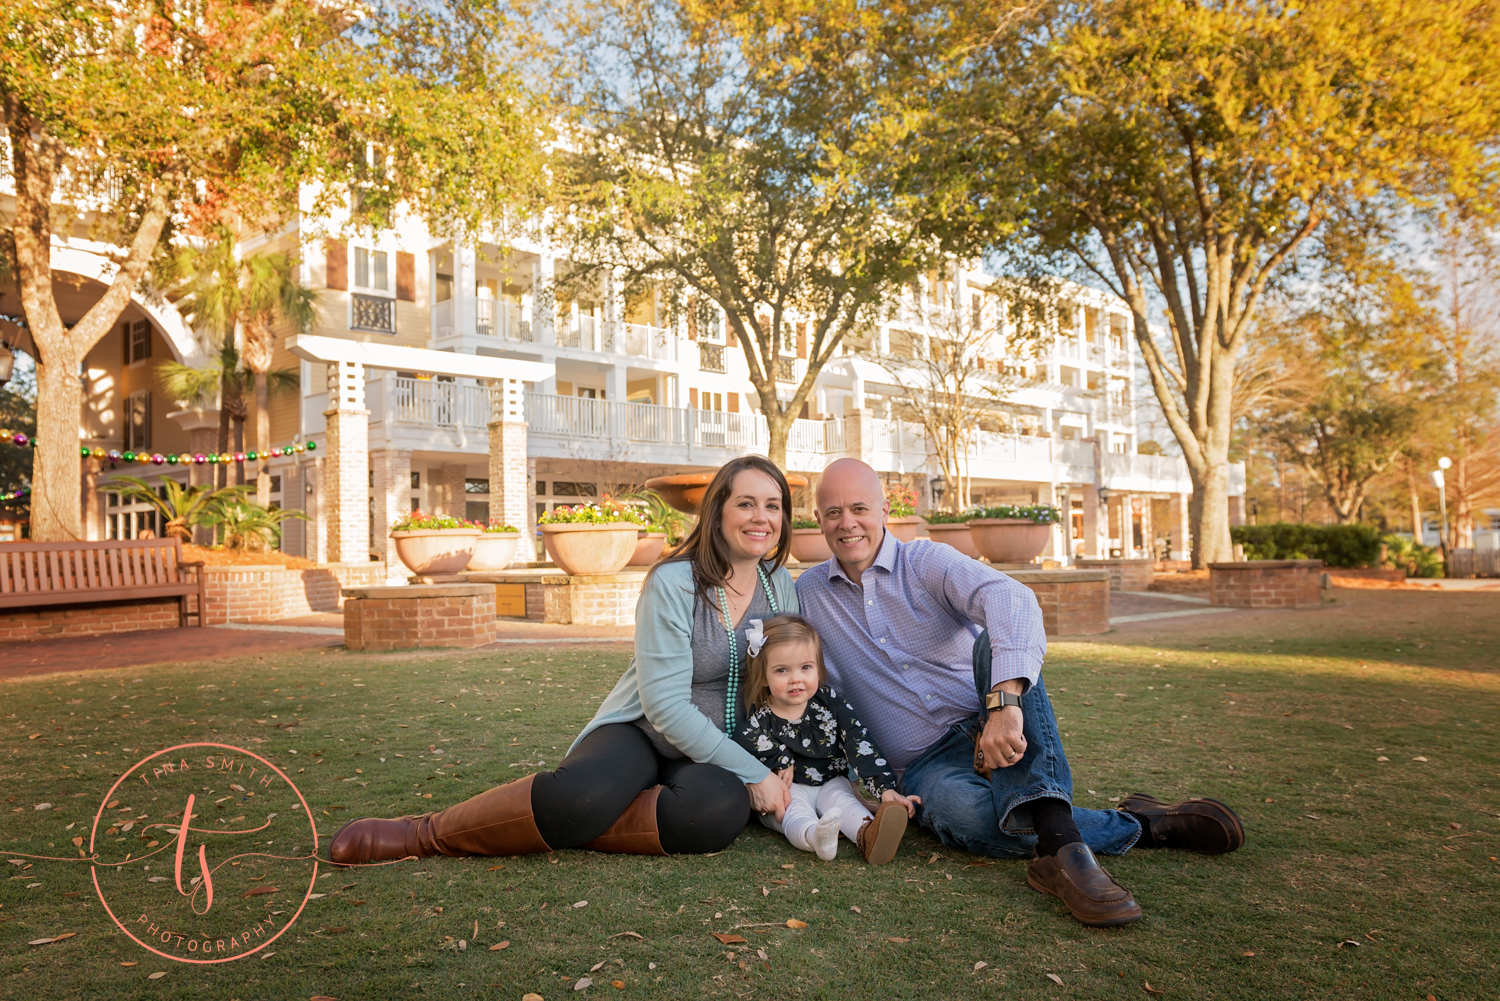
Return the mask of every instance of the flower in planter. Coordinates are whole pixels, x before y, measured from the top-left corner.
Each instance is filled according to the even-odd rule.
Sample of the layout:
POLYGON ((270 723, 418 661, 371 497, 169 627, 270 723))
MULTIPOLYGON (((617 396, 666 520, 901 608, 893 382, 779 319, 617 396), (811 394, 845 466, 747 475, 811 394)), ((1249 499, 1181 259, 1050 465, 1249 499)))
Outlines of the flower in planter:
POLYGON ((793 518, 792 527, 795 529, 818 529, 820 526, 816 519, 798 516, 793 518))
POLYGON ((967 514, 964 521, 978 518, 991 519, 1016 519, 1027 520, 1039 525, 1048 525, 1060 522, 1060 513, 1058 507, 1042 504, 1033 505, 1002 505, 975 509, 967 514))
POLYGON ((417 510, 403 517, 390 527, 390 532, 463 529, 483 527, 472 522, 447 515, 430 515, 417 510))
POLYGON ((632 506, 614 505, 603 507, 598 504, 582 504, 571 506, 559 506, 538 518, 538 524, 606 524, 624 522, 629 522, 644 526, 648 523, 642 512, 632 506))
POLYGON ((916 514, 917 495, 910 487, 896 486, 887 490, 887 498, 890 502, 890 517, 908 517, 916 514))
POLYGON ((503 522, 491 520, 487 525, 481 526, 475 523, 477 527, 482 527, 483 533, 518 533, 519 530, 503 522))
POLYGON ((958 524, 965 523, 978 516, 974 510, 957 513, 942 511, 932 511, 924 516, 929 524, 958 524))

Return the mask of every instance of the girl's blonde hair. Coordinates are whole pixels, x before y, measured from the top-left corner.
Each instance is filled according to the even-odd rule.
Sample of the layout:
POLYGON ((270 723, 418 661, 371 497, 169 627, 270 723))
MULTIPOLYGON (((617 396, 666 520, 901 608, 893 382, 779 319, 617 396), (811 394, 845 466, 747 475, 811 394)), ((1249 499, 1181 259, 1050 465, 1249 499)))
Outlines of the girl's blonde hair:
POLYGON ((818 686, 826 687, 826 673, 820 637, 814 628, 799 615, 783 614, 765 621, 763 625, 764 642, 757 655, 750 660, 745 684, 745 698, 751 712, 769 704, 770 690, 767 678, 768 655, 774 648, 805 640, 811 645, 814 662, 818 669, 818 686))

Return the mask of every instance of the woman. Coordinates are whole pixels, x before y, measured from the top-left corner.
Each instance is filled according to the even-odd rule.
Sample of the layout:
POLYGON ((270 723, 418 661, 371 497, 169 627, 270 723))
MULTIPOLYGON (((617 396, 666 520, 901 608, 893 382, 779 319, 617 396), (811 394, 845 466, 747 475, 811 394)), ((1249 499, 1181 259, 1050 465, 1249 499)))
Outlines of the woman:
POLYGON ((329 845, 332 862, 345 864, 428 856, 515 855, 575 847, 630 854, 708 853, 726 848, 746 825, 750 809, 781 816, 790 798, 785 784, 730 736, 744 717, 741 692, 749 661, 744 630, 750 619, 798 612, 795 590, 784 565, 790 550, 790 490, 782 471, 762 456, 745 456, 723 465, 706 490, 698 522, 679 550, 649 573, 637 605, 635 653, 627 670, 557 768, 494 788, 441 812, 392 820, 368 818, 346 824, 329 845))

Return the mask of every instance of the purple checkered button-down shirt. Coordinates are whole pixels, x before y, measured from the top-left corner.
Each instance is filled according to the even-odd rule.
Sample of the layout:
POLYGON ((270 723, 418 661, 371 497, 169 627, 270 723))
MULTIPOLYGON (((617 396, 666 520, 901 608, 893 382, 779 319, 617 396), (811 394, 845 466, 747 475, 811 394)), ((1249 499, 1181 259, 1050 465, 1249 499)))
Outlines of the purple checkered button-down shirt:
POLYGON ((901 771, 958 721, 980 712, 972 671, 972 644, 983 627, 989 630, 992 649, 992 683, 1023 678, 1029 686, 1037 681, 1047 646, 1041 612, 1033 593, 1020 583, 945 544, 922 541, 904 544, 887 531, 875 562, 863 575, 863 586, 849 579, 835 558, 802 573, 796 584, 801 613, 820 634, 830 684, 851 702, 894 767, 901 771))

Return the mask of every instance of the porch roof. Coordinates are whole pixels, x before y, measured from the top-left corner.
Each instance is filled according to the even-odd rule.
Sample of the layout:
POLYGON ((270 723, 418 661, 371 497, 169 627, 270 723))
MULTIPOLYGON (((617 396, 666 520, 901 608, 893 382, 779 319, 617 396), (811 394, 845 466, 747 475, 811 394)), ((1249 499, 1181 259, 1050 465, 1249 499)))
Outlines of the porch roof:
POLYGON ((286 347, 292 353, 305 360, 322 363, 355 362, 368 368, 419 372, 427 374, 493 380, 542 381, 555 376, 555 364, 547 362, 464 354, 401 345, 376 343, 316 335, 296 335, 287 338, 286 347))

